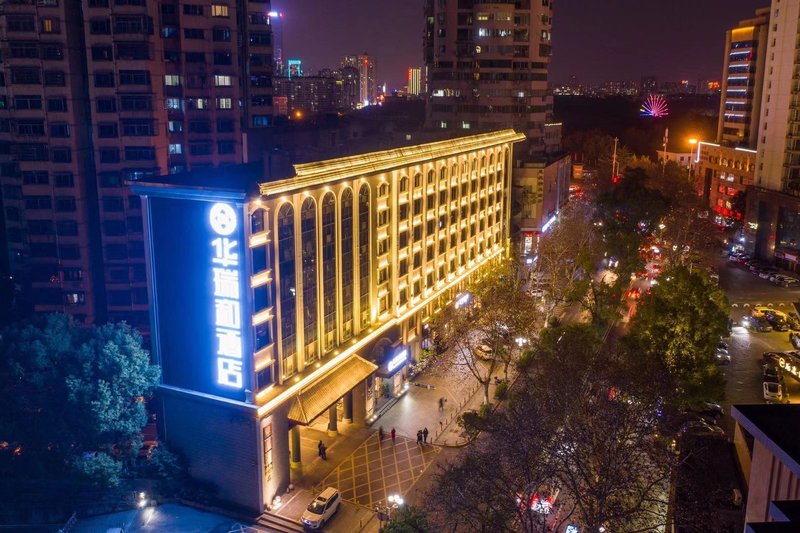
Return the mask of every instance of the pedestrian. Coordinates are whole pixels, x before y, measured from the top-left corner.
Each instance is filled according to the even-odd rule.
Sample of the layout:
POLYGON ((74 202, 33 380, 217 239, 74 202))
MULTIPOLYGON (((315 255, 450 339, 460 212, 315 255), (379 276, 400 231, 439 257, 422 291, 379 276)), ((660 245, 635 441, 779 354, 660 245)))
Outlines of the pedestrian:
POLYGON ((444 407, 444 401, 445 401, 444 397, 440 397, 439 402, 438 400, 439 406, 439 410, 440 412, 443 411, 444 407))
POLYGON ((318 455, 319 457, 323 457, 323 453, 324 445, 322 441, 320 440, 318 443, 318 455))
POLYGON ((382 426, 380 426, 379 429, 379 440, 381 443, 384 438, 384 431, 382 426))
POLYGON ((323 460, 327 460, 326 447, 323 443, 322 445, 321 452, 321 456, 323 460))
POLYGON ((425 427, 422 432, 423 438, 423 442, 426 443, 427 443, 427 439, 429 434, 429 431, 427 427, 425 427))
POLYGON ((396 439, 396 432, 395 428, 392 428, 390 433, 392 442, 394 446, 396 439))
POLYGON ((423 434, 422 430, 418 430, 417 435, 417 445, 421 446, 422 444, 423 434))

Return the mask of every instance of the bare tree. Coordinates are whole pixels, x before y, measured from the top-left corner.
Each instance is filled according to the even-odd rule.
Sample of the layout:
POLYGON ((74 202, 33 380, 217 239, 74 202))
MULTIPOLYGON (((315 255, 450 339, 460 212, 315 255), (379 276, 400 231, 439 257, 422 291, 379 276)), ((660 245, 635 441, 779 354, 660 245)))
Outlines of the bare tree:
POLYGON ((602 256, 602 242, 592 217, 592 208, 586 203, 581 202, 570 205, 561 212, 559 219, 547 233, 543 235, 539 244, 537 265, 533 276, 538 276, 546 290, 545 322, 550 317, 559 305, 582 301, 588 290, 592 275, 602 256))

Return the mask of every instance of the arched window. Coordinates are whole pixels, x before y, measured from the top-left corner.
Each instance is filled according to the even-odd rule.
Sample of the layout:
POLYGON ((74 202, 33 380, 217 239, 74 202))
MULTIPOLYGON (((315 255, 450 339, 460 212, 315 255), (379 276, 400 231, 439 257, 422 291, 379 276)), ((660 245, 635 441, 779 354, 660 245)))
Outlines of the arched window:
POLYGON ((442 166, 440 169, 440 180, 442 180, 446 179, 447 175, 447 170, 446 166, 442 166))
POLYGON ((323 311, 324 351, 327 352, 333 349, 337 343, 336 298, 336 204, 333 193, 327 193, 322 200, 322 262, 323 302, 323 311))
POLYGON ((421 182, 422 178, 421 174, 417 173, 414 177, 414 187, 416 188, 421 187, 422 183, 421 182))
POLYGON ((407 176, 402 176, 399 182, 399 192, 408 192, 409 180, 407 176))
POLYGON ((281 370, 283 376, 288 377, 295 373, 297 368, 296 359, 296 293, 294 209, 290 203, 285 203, 278 211, 277 233, 278 241, 278 271, 280 279, 280 305, 281 321, 280 325, 281 337, 281 355, 282 359, 281 370))
POLYGON ((317 328, 318 323, 317 302, 317 268, 316 207, 312 198, 307 198, 302 205, 301 214, 302 269, 303 287, 303 319, 305 350, 305 360, 307 364, 315 360, 319 355, 317 328))
POLYGON ((435 179, 435 173, 433 169, 432 169, 428 171, 426 185, 430 185, 434 183, 435 179))
POLYGON ((341 196, 341 212, 340 216, 341 226, 341 242, 342 296, 342 339, 347 340, 352 336, 353 326, 353 284, 354 280, 353 271, 353 194, 351 189, 346 189, 341 196))
POLYGON ((359 192, 358 216, 359 232, 359 269, 360 273, 359 280, 360 320, 362 329, 368 327, 371 321, 370 296, 371 273, 370 268, 370 193, 368 185, 363 184, 359 192))
POLYGON ((378 191, 378 193, 379 197, 383 197, 388 195, 389 193, 389 188, 388 184, 384 183, 383 183, 379 186, 378 191))

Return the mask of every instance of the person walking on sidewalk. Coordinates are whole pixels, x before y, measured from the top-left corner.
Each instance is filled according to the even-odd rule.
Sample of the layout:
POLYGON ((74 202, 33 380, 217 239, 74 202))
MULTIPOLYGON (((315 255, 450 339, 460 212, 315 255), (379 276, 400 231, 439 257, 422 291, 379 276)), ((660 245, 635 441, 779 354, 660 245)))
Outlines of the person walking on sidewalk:
POLYGON ((384 438, 384 431, 382 426, 379 426, 379 440, 381 443, 384 438))
POLYGON ((423 438, 423 442, 427 444, 427 440, 429 433, 429 431, 427 427, 425 427, 422 432, 423 438))
POLYGON ((396 432, 395 428, 392 428, 390 433, 392 442, 393 446, 394 445, 396 441, 396 432))
POLYGON ((422 430, 418 430, 417 435, 417 445, 422 446, 423 434, 422 430))
POLYGON ((321 456, 323 460, 327 460, 327 455, 326 451, 327 451, 326 447, 323 442, 321 450, 321 456))
POLYGON ((323 453, 324 445, 322 441, 320 440, 318 443, 318 455, 319 457, 323 457, 323 453))
POLYGON ((440 397, 438 401, 439 406, 439 410, 440 412, 444 410, 444 402, 446 401, 444 397, 440 397))

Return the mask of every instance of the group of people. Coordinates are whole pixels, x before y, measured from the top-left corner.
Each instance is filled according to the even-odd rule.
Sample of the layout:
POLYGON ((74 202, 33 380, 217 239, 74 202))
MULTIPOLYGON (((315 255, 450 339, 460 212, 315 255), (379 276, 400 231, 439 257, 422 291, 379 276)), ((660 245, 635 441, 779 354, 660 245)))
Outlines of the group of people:
MULTIPOLYGON (((427 440, 429 433, 427 426, 423 429, 418 430, 417 435, 417 445, 427 444, 427 440)), ((396 436, 397 434, 395 428, 391 428, 390 435, 393 446, 396 442, 396 436)), ((378 432, 379 437, 379 441, 382 442, 385 436, 384 430, 382 426, 380 426, 378 432)))

